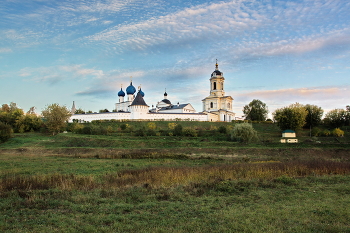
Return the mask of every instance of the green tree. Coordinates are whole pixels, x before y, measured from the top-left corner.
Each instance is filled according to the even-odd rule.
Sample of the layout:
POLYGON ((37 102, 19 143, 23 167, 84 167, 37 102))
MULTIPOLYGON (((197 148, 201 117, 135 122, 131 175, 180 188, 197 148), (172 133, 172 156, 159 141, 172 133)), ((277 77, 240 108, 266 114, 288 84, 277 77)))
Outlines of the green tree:
POLYGON ((283 130, 290 129, 296 131, 300 129, 305 125, 306 121, 307 111, 304 106, 298 103, 295 103, 283 108, 278 109, 274 111, 272 115, 273 115, 275 121, 282 131, 283 130))
POLYGON ((258 139, 257 134, 257 133, 254 129, 251 124, 247 123, 243 123, 239 124, 236 124, 233 129, 231 133, 231 139, 235 141, 238 141, 248 143, 258 139))
POLYGON ((304 106, 307 111, 306 122, 305 127, 309 128, 312 127, 319 126, 322 121, 322 117, 324 112, 322 108, 315 105, 306 104, 305 106, 304 106))
POLYGON ((76 114, 85 114, 85 111, 80 108, 79 109, 75 109, 77 110, 73 113, 76 114))
POLYGON ((8 125, 2 122, 0 122, 0 142, 4 142, 11 138, 12 136, 13 131, 11 127, 11 126, 8 125))
POLYGON ((107 109, 102 109, 98 111, 100 112, 98 113, 105 113, 110 111, 107 109))
POLYGON ((16 103, 11 102, 10 105, 4 104, 2 106, 0 110, 0 121, 11 126, 12 128, 16 129, 16 123, 24 114, 23 110, 18 108, 16 104, 16 103))
POLYGON ((330 111, 325 115, 324 122, 325 124, 332 127, 340 127, 345 126, 349 124, 350 112, 343 109, 335 109, 330 111))
POLYGON ((243 110, 244 116, 245 114, 245 119, 255 121, 265 121, 267 117, 268 111, 269 113, 268 108, 265 103, 257 99, 253 99, 249 104, 244 106, 243 110))
POLYGON ((71 115, 70 111, 65 106, 61 106, 56 103, 49 105, 42 111, 42 114, 45 120, 45 123, 50 132, 54 133, 52 134, 58 133, 63 129, 65 128, 68 120, 71 115))
POLYGON ((26 132, 33 130, 34 131, 38 131, 41 127, 43 123, 42 119, 41 118, 34 114, 25 114, 27 115, 22 115, 16 122, 16 131, 21 133, 26 132))

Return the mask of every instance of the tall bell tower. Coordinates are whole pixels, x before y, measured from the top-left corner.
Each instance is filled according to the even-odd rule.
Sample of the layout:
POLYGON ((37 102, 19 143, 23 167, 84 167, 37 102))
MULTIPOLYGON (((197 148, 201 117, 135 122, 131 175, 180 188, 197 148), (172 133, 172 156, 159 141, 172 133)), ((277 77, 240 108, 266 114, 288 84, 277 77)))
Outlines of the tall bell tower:
POLYGON ((222 72, 220 70, 219 72, 218 65, 217 61, 216 59, 215 69, 213 73, 211 74, 210 83, 210 96, 213 96, 222 97, 225 95, 224 88, 224 81, 225 79, 222 72))
POLYGON ((224 79, 223 73, 219 70, 217 61, 216 59, 215 70, 211 73, 210 84, 210 95, 202 100, 203 106, 203 111, 215 116, 216 114, 216 120, 214 117, 210 120, 219 121, 230 121, 234 119, 235 113, 232 112, 232 107, 233 98, 230 96, 225 96, 224 85, 225 77, 224 79))

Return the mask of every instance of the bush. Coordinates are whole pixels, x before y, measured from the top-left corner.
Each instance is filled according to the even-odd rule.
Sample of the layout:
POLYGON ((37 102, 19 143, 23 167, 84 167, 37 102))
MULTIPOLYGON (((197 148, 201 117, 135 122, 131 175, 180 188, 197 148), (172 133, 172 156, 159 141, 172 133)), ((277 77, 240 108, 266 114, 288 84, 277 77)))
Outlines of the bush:
POLYGON ((173 135, 176 136, 182 136, 183 132, 183 128, 182 125, 178 124, 177 124, 174 129, 173 131, 173 135))
POLYGON ((323 136, 327 136, 331 135, 331 132, 329 130, 325 129, 322 133, 323 136))
POLYGON ((225 126, 221 126, 218 128, 218 132, 224 134, 228 133, 227 132, 227 128, 225 126))
POLYGON ((90 126, 86 126, 80 131, 84 134, 92 134, 92 130, 90 126))
POLYGON ((0 142, 4 142, 6 141, 12 137, 13 130, 12 130, 11 126, 8 125, 1 122, 0 123, 0 142))
POLYGON ((156 131, 152 129, 148 129, 146 133, 148 137, 149 136, 156 136, 156 131))
POLYGON ((344 131, 338 128, 336 128, 332 131, 332 135, 337 137, 341 137, 344 136, 344 131))
POLYGON ((195 130, 191 128, 187 127, 183 129, 183 135, 190 137, 197 137, 197 134, 195 130))
POLYGON ((137 136, 141 136, 141 137, 145 136, 145 129, 137 129, 136 131, 135 129, 134 135, 137 136))
POLYGON ((150 130, 155 130, 156 128, 156 123, 152 122, 150 122, 147 124, 147 128, 150 130))
POLYGON ((174 130, 177 125, 176 123, 168 123, 168 127, 170 130, 174 130))
POLYGON ((311 135, 317 137, 317 136, 321 136, 322 134, 322 132, 320 128, 316 127, 314 127, 313 129, 312 127, 311 134, 311 135))
POLYGON ((236 124, 232 131, 231 135, 231 139, 234 141, 238 141, 247 143, 252 141, 257 140, 257 133, 254 129, 251 124, 247 123, 243 123, 239 124, 236 124))
POLYGON ((128 124, 121 124, 120 127, 122 131, 123 129, 123 131, 127 128, 128 124))

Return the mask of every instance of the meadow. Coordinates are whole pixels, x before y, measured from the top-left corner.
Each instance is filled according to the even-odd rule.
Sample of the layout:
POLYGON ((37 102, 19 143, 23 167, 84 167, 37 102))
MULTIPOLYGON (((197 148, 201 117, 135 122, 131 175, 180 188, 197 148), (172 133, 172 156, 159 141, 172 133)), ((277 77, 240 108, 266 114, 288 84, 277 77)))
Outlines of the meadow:
MULTIPOLYGON (((256 142, 248 144, 230 141, 227 134, 214 131, 221 126, 212 123, 207 125, 198 125, 206 131, 200 136, 137 136, 130 132, 114 130, 110 135, 96 135, 64 133, 53 136, 37 133, 17 134, 7 142, 0 145, 0 232, 7 232, 350 232, 350 155, 349 138, 347 134, 342 138, 310 138, 307 130, 298 133, 299 144, 279 144, 280 132, 273 124, 253 124, 261 139, 256 142)), ((143 123, 135 123, 144 127, 143 123)))

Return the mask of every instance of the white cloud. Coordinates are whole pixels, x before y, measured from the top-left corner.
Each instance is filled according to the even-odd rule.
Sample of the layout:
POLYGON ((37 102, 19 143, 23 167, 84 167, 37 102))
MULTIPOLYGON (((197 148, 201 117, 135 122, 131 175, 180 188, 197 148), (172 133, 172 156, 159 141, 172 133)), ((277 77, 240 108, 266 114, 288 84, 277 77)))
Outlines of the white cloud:
POLYGON ((12 49, 10 48, 0 48, 0 53, 8 53, 12 52, 12 49))
POLYGON ((252 27, 256 27, 260 24, 258 20, 263 17, 254 11, 254 17, 242 11, 240 7, 245 7, 239 2, 222 2, 209 5, 207 4, 185 9, 175 13, 150 19, 133 24, 119 25, 89 37, 85 38, 92 43, 97 41, 117 46, 119 50, 123 50, 127 48, 137 50, 143 50, 150 46, 173 43, 178 44, 193 40, 214 40, 218 36, 225 36, 228 32, 232 34, 238 34, 244 30, 248 30, 252 27))

